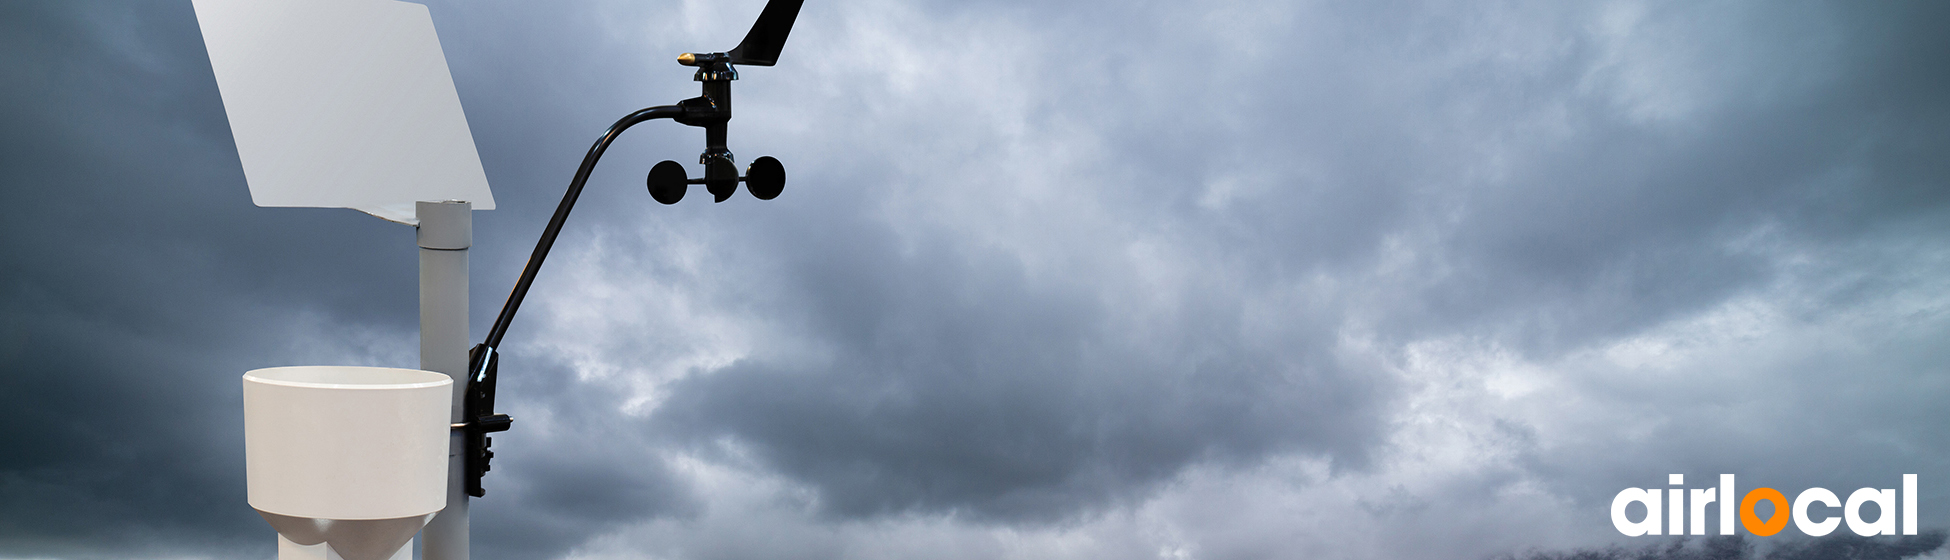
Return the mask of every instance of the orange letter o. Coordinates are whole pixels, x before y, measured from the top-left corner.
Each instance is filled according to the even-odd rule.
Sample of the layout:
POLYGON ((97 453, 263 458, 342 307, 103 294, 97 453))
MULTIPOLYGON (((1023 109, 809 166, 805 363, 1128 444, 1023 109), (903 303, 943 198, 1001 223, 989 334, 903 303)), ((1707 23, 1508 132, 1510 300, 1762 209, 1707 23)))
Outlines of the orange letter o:
POLYGON ((1771 536, 1782 530, 1789 520, 1789 505, 1784 495, 1776 489, 1761 487, 1747 493, 1741 502, 1739 510, 1742 526, 1757 536, 1771 536), (1761 499, 1773 502, 1774 510, 1767 522, 1761 522, 1757 516, 1754 507, 1761 499))

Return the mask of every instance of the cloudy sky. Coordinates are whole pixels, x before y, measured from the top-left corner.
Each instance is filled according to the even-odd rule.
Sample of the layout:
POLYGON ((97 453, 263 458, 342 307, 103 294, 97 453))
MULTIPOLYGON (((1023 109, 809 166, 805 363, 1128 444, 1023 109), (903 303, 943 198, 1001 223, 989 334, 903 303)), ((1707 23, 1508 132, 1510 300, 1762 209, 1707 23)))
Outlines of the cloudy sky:
MULTIPOLYGON (((501 408, 517 418, 473 511, 477 558, 1464 559, 1666 541, 1620 536, 1607 512, 1618 490, 1737 473, 1743 488, 1893 488, 1916 472, 1924 528, 1950 527, 1950 161, 1950 4, 1938 2, 1327 2, 1232 0, 1098 2, 809 0, 778 67, 744 69, 729 146, 743 159, 778 156, 792 179, 780 199, 655 204, 641 179, 656 160, 694 161, 703 134, 664 122, 632 129, 605 157, 503 347, 501 408)), ((417 365, 417 271, 412 229, 347 210, 253 208, 190 2, 43 0, 0 4, 0 558, 267 558, 275 537, 245 502, 239 377, 246 369, 291 364, 417 365)), ((471 313, 479 339, 589 144, 621 114, 697 95, 676 53, 734 46, 763 0, 428 1, 499 209, 476 213, 471 313)))

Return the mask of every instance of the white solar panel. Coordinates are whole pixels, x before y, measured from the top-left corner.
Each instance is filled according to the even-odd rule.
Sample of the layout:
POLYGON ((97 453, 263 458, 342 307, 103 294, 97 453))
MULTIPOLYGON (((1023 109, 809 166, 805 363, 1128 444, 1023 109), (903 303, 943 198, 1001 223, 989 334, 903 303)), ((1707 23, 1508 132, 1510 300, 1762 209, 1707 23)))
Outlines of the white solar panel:
POLYGON ((394 221, 413 223, 415 201, 465 200, 481 211, 495 206, 428 10, 424 5, 389 0, 193 0, 254 204, 260 206, 349 207, 394 221))

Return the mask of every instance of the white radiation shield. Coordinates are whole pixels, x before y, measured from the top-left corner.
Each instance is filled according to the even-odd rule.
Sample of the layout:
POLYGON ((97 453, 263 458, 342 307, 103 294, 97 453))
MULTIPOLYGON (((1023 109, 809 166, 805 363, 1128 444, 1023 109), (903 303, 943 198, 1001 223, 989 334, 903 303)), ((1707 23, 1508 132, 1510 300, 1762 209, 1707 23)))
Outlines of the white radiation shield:
POLYGON ((194 6, 253 200, 257 206, 328 207, 354 208, 394 222, 413 223, 415 201, 469 200, 477 211, 495 206, 427 7, 393 0, 194 0, 194 6))

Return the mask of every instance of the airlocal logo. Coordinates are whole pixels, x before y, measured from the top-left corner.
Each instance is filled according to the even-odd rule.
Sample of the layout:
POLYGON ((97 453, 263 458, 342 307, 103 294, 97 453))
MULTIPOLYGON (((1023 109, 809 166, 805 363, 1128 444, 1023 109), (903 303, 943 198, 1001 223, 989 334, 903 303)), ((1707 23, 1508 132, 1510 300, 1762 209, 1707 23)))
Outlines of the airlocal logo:
MULTIPOLYGON (((1729 506, 1736 494, 1734 474, 1721 474, 1718 488, 1690 489, 1690 500, 1686 500, 1689 489, 1673 488, 1667 490, 1669 508, 1662 508, 1662 494, 1656 489, 1627 488, 1616 495, 1611 506, 1611 520, 1616 529, 1627 536, 1660 535, 1663 525, 1671 535, 1704 535, 1706 528, 1706 507, 1716 503, 1720 535, 1735 535, 1734 518, 1737 510, 1741 526, 1754 535, 1771 536, 1784 529, 1790 518, 1801 532, 1811 536, 1826 536, 1845 520, 1851 531, 1862 536, 1895 535, 1897 500, 1894 489, 1861 488, 1850 494, 1845 504, 1831 491, 1821 488, 1810 488, 1801 492, 1790 506, 1784 494, 1773 488, 1757 488, 1740 498, 1737 508, 1729 506), (1841 518, 1826 513, 1821 520, 1815 520, 1809 506, 1817 503, 1830 508, 1842 507, 1841 518), (1634 522, 1628 518, 1628 506, 1633 503, 1643 504, 1646 512, 1642 520, 1634 522), (1762 501, 1771 502, 1772 514, 1763 521, 1755 508, 1762 501), (1876 504, 1877 513, 1874 521, 1863 520, 1863 505, 1876 504), (1662 522, 1661 511, 1668 511, 1669 524, 1662 522)), ((1904 535, 1917 535, 1916 474, 1903 474, 1902 479, 1901 517, 1904 535)), ((1683 474, 1670 474, 1669 485, 1680 486, 1684 484, 1683 474)))

